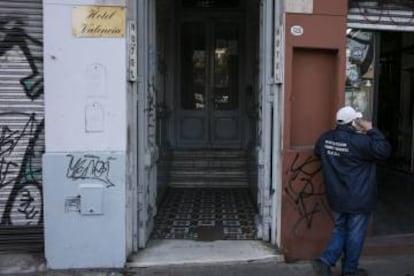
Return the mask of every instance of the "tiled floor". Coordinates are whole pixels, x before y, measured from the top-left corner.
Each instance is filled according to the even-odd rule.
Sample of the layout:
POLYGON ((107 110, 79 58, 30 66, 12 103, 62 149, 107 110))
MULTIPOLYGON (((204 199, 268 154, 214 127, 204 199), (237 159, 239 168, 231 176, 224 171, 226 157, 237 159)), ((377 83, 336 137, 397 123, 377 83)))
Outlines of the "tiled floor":
POLYGON ((396 171, 378 166, 377 174, 378 184, 378 203, 373 215, 373 229, 374 235, 387 235, 410 234, 414 233, 414 212, 412 211, 414 208, 414 182, 413 175, 396 171))
POLYGON ((155 227, 152 238, 157 239, 185 239, 211 241, 214 240, 243 240, 256 238, 256 230, 254 220, 256 209, 247 189, 241 188, 226 188, 222 189, 206 188, 183 188, 181 189, 170 189, 155 219, 155 227))

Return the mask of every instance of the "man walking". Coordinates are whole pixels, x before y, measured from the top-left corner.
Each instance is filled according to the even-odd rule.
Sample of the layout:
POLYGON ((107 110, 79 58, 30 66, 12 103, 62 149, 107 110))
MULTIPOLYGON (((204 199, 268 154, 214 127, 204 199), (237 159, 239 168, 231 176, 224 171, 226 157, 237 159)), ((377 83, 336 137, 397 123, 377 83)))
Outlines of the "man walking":
POLYGON ((321 160, 328 202, 334 214, 335 225, 331 238, 321 256, 313 264, 316 271, 321 275, 332 275, 330 267, 335 265, 343 253, 342 275, 368 275, 365 270, 358 268, 359 261, 369 220, 375 204, 377 191, 376 182, 376 161, 383 160, 390 156, 391 148, 384 136, 379 130, 373 127, 370 121, 362 119, 362 114, 349 106, 345 106, 337 111, 336 118, 337 125, 336 129, 324 133, 317 141, 314 152, 321 160))

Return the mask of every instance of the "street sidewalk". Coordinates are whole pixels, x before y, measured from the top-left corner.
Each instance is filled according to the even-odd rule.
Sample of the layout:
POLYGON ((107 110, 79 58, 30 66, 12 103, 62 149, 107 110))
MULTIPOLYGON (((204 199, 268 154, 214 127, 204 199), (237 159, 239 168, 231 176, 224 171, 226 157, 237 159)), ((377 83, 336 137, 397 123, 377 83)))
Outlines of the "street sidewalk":
MULTIPOLYGON (((62 270, 64 271, 48 270, 46 267, 45 261, 42 255, 28 254, 4 254, 0 256, 0 275, 27 275, 64 276, 68 275, 91 276, 145 275, 152 276, 160 276, 164 275, 173 276, 234 276, 278 276, 310 276, 314 275, 310 261, 304 261, 293 263, 286 263, 282 261, 257 261, 249 262, 217 263, 191 264, 175 266, 176 265, 161 266, 161 265, 143 268, 132 268, 120 270, 115 269, 77 270, 62 270)), ((399 255, 397 256, 375 256, 363 257, 361 261, 361 267, 366 268, 371 276, 414 276, 414 255, 399 255)), ((340 266, 334 270, 334 275, 340 275, 340 266)))

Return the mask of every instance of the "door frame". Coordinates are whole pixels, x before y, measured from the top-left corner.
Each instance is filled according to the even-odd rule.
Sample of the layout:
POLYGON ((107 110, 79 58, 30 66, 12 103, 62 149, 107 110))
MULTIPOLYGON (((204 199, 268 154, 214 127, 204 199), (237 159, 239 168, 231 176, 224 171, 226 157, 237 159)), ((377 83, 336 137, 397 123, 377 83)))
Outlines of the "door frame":
POLYGON ((137 137, 138 143, 136 151, 137 166, 136 169, 138 171, 136 195, 137 196, 136 217, 137 215, 136 228, 137 241, 134 245, 135 249, 141 248, 145 248, 154 226, 154 217, 157 212, 156 198, 157 186, 157 171, 158 149, 156 138, 157 120, 156 115, 156 107, 157 67, 156 52, 157 54, 156 27, 156 1, 144 0, 138 0, 136 5, 137 7, 137 60, 137 102, 135 103, 137 111, 137 116, 135 119, 137 126, 137 137))

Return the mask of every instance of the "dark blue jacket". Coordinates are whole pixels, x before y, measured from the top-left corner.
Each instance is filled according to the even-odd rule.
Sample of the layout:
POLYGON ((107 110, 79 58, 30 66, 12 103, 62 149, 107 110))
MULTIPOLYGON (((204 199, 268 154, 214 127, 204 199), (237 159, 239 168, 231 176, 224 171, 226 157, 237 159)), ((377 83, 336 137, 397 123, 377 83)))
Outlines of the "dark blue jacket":
POLYGON ((338 125, 336 129, 329 131, 321 136, 318 140, 315 146, 314 153, 320 157, 325 183, 328 201, 332 209, 337 212, 356 213, 362 213, 371 212, 375 206, 377 190, 376 181, 376 161, 383 160, 389 157, 391 153, 391 147, 383 135, 379 130, 374 128, 370 130, 365 134, 358 133, 349 127, 344 125, 338 125))

